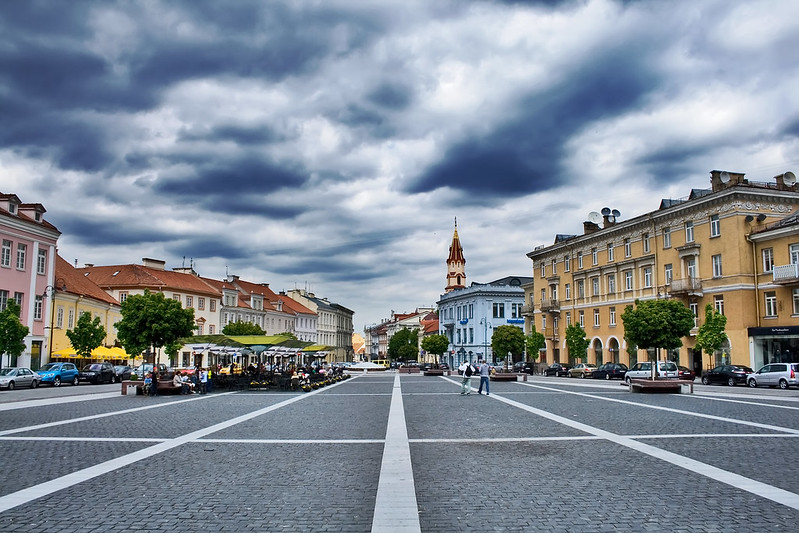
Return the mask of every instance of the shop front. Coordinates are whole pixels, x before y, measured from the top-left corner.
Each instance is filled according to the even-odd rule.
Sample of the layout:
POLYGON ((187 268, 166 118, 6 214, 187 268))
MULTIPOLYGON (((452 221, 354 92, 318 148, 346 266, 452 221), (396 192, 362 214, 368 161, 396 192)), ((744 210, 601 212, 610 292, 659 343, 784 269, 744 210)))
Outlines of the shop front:
POLYGON ((784 362, 799 362, 799 326, 785 326, 781 327, 748 327, 748 333, 750 345, 750 352, 752 359, 752 368, 756 370, 766 364, 784 362))

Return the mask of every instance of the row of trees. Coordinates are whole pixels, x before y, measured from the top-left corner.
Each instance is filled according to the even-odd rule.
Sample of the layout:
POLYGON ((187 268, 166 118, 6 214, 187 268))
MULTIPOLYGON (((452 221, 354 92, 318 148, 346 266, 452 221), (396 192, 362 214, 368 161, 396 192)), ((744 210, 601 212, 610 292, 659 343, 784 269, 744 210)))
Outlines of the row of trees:
MULTIPOLYGON (((682 338, 688 336, 695 323, 693 312, 678 300, 636 300, 635 305, 628 305, 621 316, 624 326, 626 343, 633 349, 675 349, 682 346, 682 338)), ((491 339, 491 346, 495 354, 501 354, 501 358, 507 360, 504 354, 510 354, 514 359, 526 352, 532 362, 538 358, 539 351, 545 347, 545 337, 533 327, 531 335, 525 336, 517 326, 503 326, 496 327, 491 339)), ((716 311, 708 304, 705 310, 705 320, 698 330, 695 344, 696 348, 708 353, 713 353, 721 347, 727 339, 725 331, 726 317, 716 311)), ((417 358, 418 330, 404 328, 391 337, 388 348, 388 357, 395 360, 412 360, 417 358)), ((571 359, 583 358, 590 344, 585 331, 579 324, 572 324, 566 328, 565 340, 571 359)), ((450 342, 444 334, 423 337, 421 345, 423 350, 438 357, 447 351, 450 342)))

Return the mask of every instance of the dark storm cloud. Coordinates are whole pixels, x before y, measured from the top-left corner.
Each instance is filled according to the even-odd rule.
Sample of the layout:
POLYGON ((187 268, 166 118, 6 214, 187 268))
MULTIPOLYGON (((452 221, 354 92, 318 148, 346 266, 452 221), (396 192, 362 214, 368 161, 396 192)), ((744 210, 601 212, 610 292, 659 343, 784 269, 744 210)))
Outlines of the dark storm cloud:
POLYGON ((586 64, 571 77, 543 94, 531 94, 519 105, 519 119, 501 125, 485 137, 468 139, 450 148, 441 162, 431 168, 407 189, 412 193, 427 192, 443 187, 449 187, 483 199, 488 205, 494 200, 544 191, 560 186, 566 178, 561 172, 561 165, 565 152, 565 143, 575 134, 594 121, 635 109, 643 97, 658 84, 658 76, 647 67, 645 50, 639 49, 625 53, 619 50, 612 50, 586 64))
POLYGON ((397 111, 400 111, 408 107, 412 101, 413 92, 411 88, 395 83, 384 83, 374 89, 371 93, 366 96, 368 100, 382 107, 397 111))
POLYGON ((239 145, 259 145, 270 144, 284 140, 286 138, 279 134, 267 125, 248 126, 234 125, 219 125, 207 132, 189 131, 184 131, 180 133, 178 141, 232 142, 239 145))
POLYGON ((145 221, 137 220, 122 222, 116 219, 112 221, 90 216, 73 213, 69 216, 54 220, 55 224, 64 235, 68 235, 73 239, 83 245, 88 246, 99 245, 106 246, 110 245, 125 246, 140 246, 145 243, 162 242, 168 242, 173 240, 178 236, 174 233, 164 231, 149 225, 145 221))
POLYGON ((211 235, 204 235, 196 237, 188 237, 177 240, 170 245, 170 249, 174 251, 174 255, 197 259, 200 258, 217 257, 232 261, 235 260, 248 259, 255 260, 260 251, 255 249, 251 246, 237 246, 231 239, 227 239, 223 237, 211 235))

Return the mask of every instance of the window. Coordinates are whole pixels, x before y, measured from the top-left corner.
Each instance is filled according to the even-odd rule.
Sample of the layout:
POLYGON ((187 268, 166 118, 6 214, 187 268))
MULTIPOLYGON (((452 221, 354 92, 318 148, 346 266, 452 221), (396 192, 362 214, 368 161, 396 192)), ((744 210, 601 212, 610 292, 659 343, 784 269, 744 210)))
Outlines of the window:
POLYGON ((564 255, 564 270, 565 272, 569 272, 570 270, 570 258, 567 254, 565 257, 564 255))
POLYGON ((540 265, 540 277, 544 278, 545 276, 546 278, 546 270, 545 263, 542 261, 540 265))
POLYGON ((565 298, 566 300, 570 300, 571 298, 571 288, 570 283, 566 283, 565 286, 565 298))
POLYGON ((769 272, 773 271, 774 264, 773 253, 773 248, 767 248, 762 250, 762 256, 763 272, 769 272))
POLYGON ((608 262, 610 262, 614 261, 614 248, 612 243, 608 243, 607 248, 608 262))
POLYGON ((567 327, 571 325, 571 312, 567 312, 566 315, 566 325, 567 327))
POLYGON ((689 303, 689 308, 693 314, 694 316, 694 327, 698 327, 698 303, 694 302, 690 302, 692 303, 689 303))
POLYGON ((585 297, 584 284, 584 280, 578 280, 577 285, 577 297, 579 298, 583 298, 585 297))
POLYGON ((795 264, 799 263, 799 244, 792 244, 789 250, 790 252, 791 264, 795 264))
POLYGON ((6 307, 7 307, 8 297, 9 294, 7 290, 0 290, 0 312, 5 311, 6 307))
POLYGON ((203 297, 199 297, 198 299, 197 306, 198 310, 204 310, 205 308, 205 298, 203 297))
POLYGON ((712 267, 713 277, 722 277, 722 258, 721 254, 717 254, 712 256, 712 267))
POLYGON ((68 316, 67 329, 73 329, 74 325, 74 311, 75 310, 71 309, 68 312, 68 316))
POLYGON ((204 333, 204 325, 201 323, 197 325, 197 329, 198 335, 203 335, 204 333))
POLYGON ((792 296, 793 305, 793 309, 792 313, 795 315, 799 315, 799 289, 793 289, 792 296))
POLYGON ((550 286, 551 290, 550 292, 551 294, 551 299, 553 300, 557 300, 558 298, 558 286, 554 284, 550 286))
POLYGON ((584 311, 580 310, 579 313, 579 325, 584 328, 584 311))
POLYGON ((695 278, 697 274, 696 259, 695 257, 690 257, 686 259, 686 267, 689 278, 695 278))
POLYGON ((615 274, 609 274, 607 277, 608 292, 611 294, 616 294, 615 274))
POLYGON ((664 227, 663 230, 663 247, 664 249, 671 248, 671 231, 669 227, 664 227))
POLYGON ((721 314, 724 314, 724 304, 723 295, 718 295, 714 296, 714 307, 715 311, 721 314))
POLYGON ((541 299, 542 303, 545 299, 546 301, 546 289, 542 288, 540 290, 541 299))
POLYGON ((691 221, 686 221, 685 226, 685 242, 688 243, 694 242, 694 231, 693 222, 691 221))
POLYGON ((5 267, 11 267, 11 259, 12 241, 3 239, 2 244, 2 252, 0 256, 0 266, 5 267))
POLYGON ((652 267, 644 267, 643 270, 643 278, 644 288, 648 288, 652 287, 652 267))
POLYGON ((711 215, 710 220, 710 237, 716 237, 720 236, 720 221, 718 215, 711 215))
POLYGON ((595 247, 591 249, 592 259, 592 263, 593 265, 597 265, 598 263, 598 255, 597 248, 595 247))
POLYGON ((186 298, 186 307, 189 308, 193 308, 193 297, 187 295, 186 298))
POLYGON ((664 274, 665 284, 669 285, 671 282, 673 278, 673 269, 672 264, 666 264, 664 268, 664 274))
POLYGON ((17 243, 17 255, 16 268, 19 270, 24 270, 26 262, 26 253, 27 245, 22 243, 17 243))
POLYGON ((649 253, 651 249, 650 248, 650 243, 649 234, 645 232, 642 236, 643 250, 644 253, 649 253))
POLYGON ((21 292, 15 292, 14 295, 14 300, 16 303, 20 308, 20 310, 23 306, 24 298, 24 294, 21 292))
POLYGON ((599 294, 599 277, 595 277, 591 279, 592 285, 592 296, 598 296, 599 294))
POLYGON ((599 309, 595 309, 593 310, 594 322, 594 327, 599 327, 600 325, 600 313, 599 309))
POLYGON ((541 318, 541 321, 542 331, 545 331, 546 329, 547 319, 546 321, 547 315, 545 314, 543 314, 541 318))
POLYGON ((36 295, 34 303, 34 320, 42 320, 42 309, 43 297, 40 295, 36 295))
POLYGON ((582 252, 579 252, 577 253, 578 269, 582 269, 583 267, 583 257, 582 252))
POLYGON ((611 326, 615 326, 616 324, 616 308, 612 306, 612 307, 609 308, 609 325, 611 326))
POLYGON ((521 318, 522 316, 521 312, 522 304, 518 303, 512 303, 511 306, 511 318, 521 318))
POLYGON ((764 293, 765 305, 765 317, 777 317, 777 301, 776 292, 772 291, 768 291, 764 293))
POLYGON ((37 274, 44 275, 46 272, 46 264, 47 252, 43 249, 38 249, 37 268, 37 274))
POLYGON ((63 306, 59 306, 57 309, 56 316, 56 327, 62 330, 63 326, 64 314, 64 310, 63 306))
POLYGON ((214 333, 215 335, 215 325, 209 325, 209 334, 213 335, 214 333))
POLYGON ((505 314, 505 308, 504 303, 493 303, 493 318, 504 318, 505 314))
POLYGON ((128 297, 129 293, 126 291, 121 291, 119 294, 119 299, 120 303, 122 303, 126 301, 128 297))
POLYGON ((180 294, 174 293, 173 292, 172 299, 179 302, 183 301, 181 299, 181 298, 180 294))
POLYGON ((629 238, 625 239, 624 238, 624 243, 625 257, 631 257, 632 253, 631 247, 631 243, 629 238))
POLYGON ((210 312, 215 312, 216 310, 216 303, 217 303, 215 299, 210 299, 209 302, 210 308, 210 312))
POLYGON ((557 260, 553 258, 551 264, 552 274, 553 276, 557 274, 556 261, 557 260))
POLYGON ((626 271, 624 272, 625 278, 625 290, 629 291, 634 289, 633 288, 633 275, 632 271, 626 271))

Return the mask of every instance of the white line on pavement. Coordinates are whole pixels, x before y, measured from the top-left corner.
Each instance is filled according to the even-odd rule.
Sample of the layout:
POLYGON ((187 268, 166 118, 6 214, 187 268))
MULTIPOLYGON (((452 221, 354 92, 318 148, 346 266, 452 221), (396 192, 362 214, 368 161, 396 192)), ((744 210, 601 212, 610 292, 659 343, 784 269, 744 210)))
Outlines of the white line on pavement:
POLYGON ((395 377, 388 420, 386 435, 371 531, 375 533, 396 533, 403 532, 412 533, 421 531, 410 452, 399 373, 395 377))
POLYGON ((42 399, 16 401, 7 403, 0 404, 0 411, 6 411, 18 409, 38 407, 54 405, 60 405, 68 403, 79 402, 103 399, 120 396, 119 392, 107 393, 84 394, 69 396, 54 397, 42 399))

